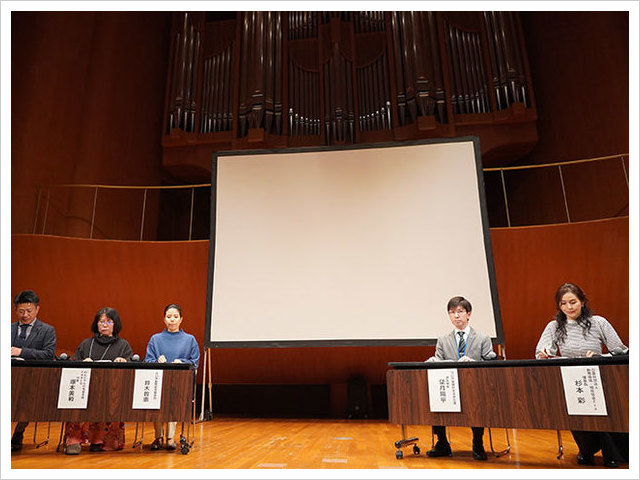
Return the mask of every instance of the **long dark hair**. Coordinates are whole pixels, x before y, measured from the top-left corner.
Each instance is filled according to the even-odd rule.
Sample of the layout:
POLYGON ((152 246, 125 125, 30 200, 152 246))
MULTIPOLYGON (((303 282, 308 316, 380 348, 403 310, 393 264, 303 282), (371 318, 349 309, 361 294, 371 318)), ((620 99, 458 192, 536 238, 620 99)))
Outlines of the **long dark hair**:
POLYGON ((567 322, 567 318, 560 308, 560 303, 563 296, 567 293, 573 293, 579 299, 582 304, 581 312, 576 321, 582 328, 585 339, 591 327, 591 323, 590 319, 593 314, 588 305, 588 300, 583 290, 577 285, 570 283, 565 283, 556 290, 555 297, 555 303, 557 310, 555 318, 557 324, 555 333, 556 343, 559 344, 563 343, 566 338, 567 334, 566 326, 567 322))

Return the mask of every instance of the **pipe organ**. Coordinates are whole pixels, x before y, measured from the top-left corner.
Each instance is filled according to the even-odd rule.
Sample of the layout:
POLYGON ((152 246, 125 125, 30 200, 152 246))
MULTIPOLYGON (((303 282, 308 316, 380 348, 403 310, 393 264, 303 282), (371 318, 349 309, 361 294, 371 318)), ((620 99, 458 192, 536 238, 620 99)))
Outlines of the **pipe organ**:
POLYGON ((256 12, 174 12, 167 78, 163 162, 166 168, 190 181, 209 178, 211 151, 233 149, 274 148, 327 145, 332 146, 468 135, 479 135, 486 167, 494 159, 526 153, 537 142, 535 104, 518 12, 256 12))

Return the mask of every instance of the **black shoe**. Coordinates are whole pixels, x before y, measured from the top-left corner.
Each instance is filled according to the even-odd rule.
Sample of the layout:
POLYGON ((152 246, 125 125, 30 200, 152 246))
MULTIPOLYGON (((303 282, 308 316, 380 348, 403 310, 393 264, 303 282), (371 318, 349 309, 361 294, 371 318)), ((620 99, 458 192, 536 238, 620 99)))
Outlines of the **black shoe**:
POLYGON ((474 447, 472 451, 473 458, 476 460, 486 461, 487 459, 488 458, 483 446, 478 446, 480 447, 474 447))
POLYGON ((150 447, 150 450, 155 451, 157 451, 163 448, 163 443, 164 445, 163 438, 164 437, 157 437, 152 443, 150 447))
POLYGON ((605 457, 604 462, 604 466, 610 468, 618 468, 619 466, 617 461, 613 459, 606 459, 605 457))
POLYGON ((577 456, 577 463, 580 465, 594 465, 594 459, 593 455, 585 455, 581 452, 579 452, 577 456))
POLYGON ((104 445, 102 444, 91 443, 90 446, 89 450, 92 452, 96 452, 103 451, 104 445))
POLYGON ((438 457, 451 456, 452 454, 451 448, 448 442, 445 444, 440 444, 436 443, 435 447, 428 451, 427 451, 426 455, 430 457, 438 457))
POLYGON ((17 451, 21 449, 23 445, 23 441, 24 431, 19 432, 15 431, 11 439, 11 451, 17 451))

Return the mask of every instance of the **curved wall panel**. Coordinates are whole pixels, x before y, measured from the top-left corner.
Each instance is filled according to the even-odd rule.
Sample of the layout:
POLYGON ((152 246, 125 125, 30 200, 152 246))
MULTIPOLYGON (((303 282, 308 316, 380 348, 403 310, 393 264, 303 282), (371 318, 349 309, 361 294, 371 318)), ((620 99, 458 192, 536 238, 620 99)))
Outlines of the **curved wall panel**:
MULTIPOLYGON (((163 328, 162 311, 166 303, 177 302, 184 306, 184 330, 194 334, 202 347, 205 324, 208 242, 134 242, 91 240, 29 235, 12 235, 12 295, 25 288, 35 289, 41 297, 41 318, 55 326, 58 334, 58 352, 72 353, 80 341, 90 335, 90 325, 96 310, 107 305, 119 309, 123 322, 122 336, 130 342, 134 351, 143 356, 149 336, 163 328)), ((629 343, 629 289, 628 218, 562 225, 492 230, 491 234, 508 359, 531 358, 538 338, 545 325, 554 313, 553 294, 557 286, 566 281, 572 281, 582 286, 590 297, 593 309, 610 320, 625 343, 629 343)), ((354 374, 364 375, 370 384, 383 384, 388 361, 419 361, 431 355, 434 347, 342 347, 302 348, 267 348, 216 350, 212 354, 213 383, 244 383, 343 384, 354 374)), ((7 302, 5 308, 13 319, 13 314, 7 302)), ((443 322, 447 318, 443 308, 443 322)))

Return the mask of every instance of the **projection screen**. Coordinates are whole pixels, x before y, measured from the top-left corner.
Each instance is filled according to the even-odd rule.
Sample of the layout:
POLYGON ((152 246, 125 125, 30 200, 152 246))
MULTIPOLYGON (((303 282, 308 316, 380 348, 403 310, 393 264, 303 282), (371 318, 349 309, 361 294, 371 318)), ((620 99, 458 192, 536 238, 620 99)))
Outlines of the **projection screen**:
POLYGON ((502 331, 484 195, 484 185, 477 137, 463 138, 347 149, 301 149, 278 151, 219 152, 213 158, 208 301, 205 340, 206 347, 272 347, 348 345, 430 345, 452 328, 445 305, 452 296, 463 295, 473 304, 471 325, 501 343, 502 331))

